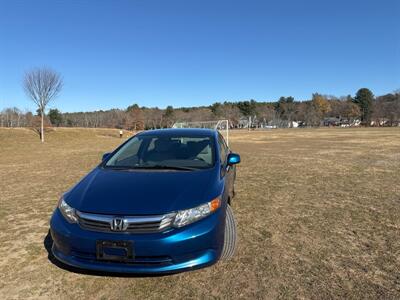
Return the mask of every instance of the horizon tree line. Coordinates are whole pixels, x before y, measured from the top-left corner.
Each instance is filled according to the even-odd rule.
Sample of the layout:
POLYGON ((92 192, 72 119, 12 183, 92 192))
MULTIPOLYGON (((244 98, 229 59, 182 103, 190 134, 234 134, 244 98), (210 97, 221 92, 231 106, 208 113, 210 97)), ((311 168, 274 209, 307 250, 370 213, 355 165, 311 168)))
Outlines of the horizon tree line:
POLYGON ((23 87, 27 95, 37 106, 36 115, 29 111, 23 111, 16 107, 4 108, 0 113, 0 127, 31 127, 37 130, 43 143, 45 129, 52 126, 79 127, 106 127, 133 130, 138 130, 170 127, 176 122, 208 121, 222 119, 228 119, 232 127, 240 127, 242 121, 251 118, 263 124, 272 125, 279 127, 291 127, 292 122, 300 122, 305 126, 320 126, 328 123, 323 120, 330 119, 343 120, 350 124, 359 119, 362 125, 393 126, 400 125, 400 89, 388 94, 375 97, 373 93, 367 88, 362 88, 357 91, 354 97, 350 95, 339 97, 314 93, 309 100, 297 101, 291 96, 283 96, 273 102, 261 102, 253 99, 235 102, 228 101, 216 102, 209 106, 187 107, 174 108, 168 105, 164 110, 157 107, 140 107, 135 103, 124 109, 115 109, 86 112, 62 112, 55 108, 47 109, 48 105, 60 94, 63 86, 63 81, 60 74, 48 68, 37 68, 26 72, 23 81, 23 87))
MULTIPOLYGON (((43 110, 43 127, 55 126, 72 127, 106 127, 136 130, 171 127, 174 122, 187 122, 211 120, 228 119, 233 126, 237 127, 241 120, 252 116, 268 124, 275 124, 286 127, 293 121, 301 121, 307 126, 322 126, 325 118, 336 118, 352 122, 357 119, 367 126, 372 124, 390 126, 394 126, 400 124, 400 93, 396 92, 376 97, 372 93, 369 89, 363 88, 358 91, 354 97, 349 95, 344 97, 327 96, 315 93, 310 100, 297 101, 292 97, 281 97, 275 102, 260 102, 253 100, 234 102, 227 101, 223 102, 216 102, 209 106, 174 108, 170 105, 166 109, 142 107, 134 103, 125 109, 115 109, 84 112, 63 113, 56 108, 51 108, 47 113, 43 110)), ((3 109, 0 113, 0 127, 36 127, 41 119, 41 112, 39 108, 36 114, 13 107, 3 109)))

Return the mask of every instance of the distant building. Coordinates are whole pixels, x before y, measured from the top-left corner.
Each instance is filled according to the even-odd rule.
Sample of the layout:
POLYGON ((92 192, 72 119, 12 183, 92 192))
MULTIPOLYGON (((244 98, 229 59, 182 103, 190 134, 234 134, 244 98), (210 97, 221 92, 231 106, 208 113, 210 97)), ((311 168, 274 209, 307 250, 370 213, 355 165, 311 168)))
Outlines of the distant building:
POLYGON ((336 117, 327 117, 329 118, 324 118, 323 122, 323 126, 330 126, 349 127, 361 126, 361 121, 357 119, 353 120, 350 120, 346 118, 336 117))

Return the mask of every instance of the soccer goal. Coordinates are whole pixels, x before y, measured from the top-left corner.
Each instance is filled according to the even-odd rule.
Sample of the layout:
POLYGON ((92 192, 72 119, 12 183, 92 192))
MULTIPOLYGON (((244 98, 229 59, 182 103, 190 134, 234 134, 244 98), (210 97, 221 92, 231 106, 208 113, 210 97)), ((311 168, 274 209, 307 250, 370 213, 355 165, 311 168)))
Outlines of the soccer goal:
POLYGON ((218 130, 224 137, 227 144, 228 146, 229 144, 229 121, 227 120, 220 120, 216 121, 207 121, 185 122, 178 122, 173 125, 172 128, 205 128, 218 130))

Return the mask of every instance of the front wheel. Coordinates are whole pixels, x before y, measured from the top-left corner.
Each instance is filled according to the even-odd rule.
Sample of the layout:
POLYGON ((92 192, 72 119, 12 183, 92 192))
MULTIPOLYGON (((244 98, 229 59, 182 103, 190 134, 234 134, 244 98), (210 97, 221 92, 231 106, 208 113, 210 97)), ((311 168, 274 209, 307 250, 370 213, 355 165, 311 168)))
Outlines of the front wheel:
POLYGON ((230 205, 227 205, 226 216, 226 220, 224 238, 224 243, 222 252, 221 257, 221 259, 226 260, 230 259, 233 257, 236 247, 237 243, 237 239, 236 222, 234 218, 233 212, 230 205))

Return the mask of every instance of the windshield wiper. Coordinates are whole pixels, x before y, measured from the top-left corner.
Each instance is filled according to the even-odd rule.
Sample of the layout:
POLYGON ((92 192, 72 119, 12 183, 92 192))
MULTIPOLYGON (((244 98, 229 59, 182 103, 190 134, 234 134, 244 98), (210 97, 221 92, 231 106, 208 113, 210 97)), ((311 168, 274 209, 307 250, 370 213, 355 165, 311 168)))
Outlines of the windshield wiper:
POLYGON ((196 168, 186 167, 177 166, 163 165, 142 165, 140 166, 134 166, 130 169, 162 169, 179 170, 190 171, 197 170, 196 168))

